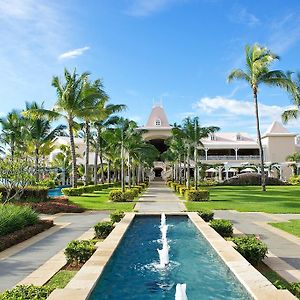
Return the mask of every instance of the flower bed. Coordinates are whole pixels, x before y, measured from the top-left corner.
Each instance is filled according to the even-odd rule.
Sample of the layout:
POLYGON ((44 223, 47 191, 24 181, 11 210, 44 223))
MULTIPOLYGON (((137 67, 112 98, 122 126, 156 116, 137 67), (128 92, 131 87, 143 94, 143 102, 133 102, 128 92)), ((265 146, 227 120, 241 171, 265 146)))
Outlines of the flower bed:
POLYGON ((47 220, 43 220, 33 225, 28 226, 21 229, 0 237, 0 251, 2 251, 16 244, 24 241, 36 235, 37 234, 50 228, 53 226, 53 221, 47 220))

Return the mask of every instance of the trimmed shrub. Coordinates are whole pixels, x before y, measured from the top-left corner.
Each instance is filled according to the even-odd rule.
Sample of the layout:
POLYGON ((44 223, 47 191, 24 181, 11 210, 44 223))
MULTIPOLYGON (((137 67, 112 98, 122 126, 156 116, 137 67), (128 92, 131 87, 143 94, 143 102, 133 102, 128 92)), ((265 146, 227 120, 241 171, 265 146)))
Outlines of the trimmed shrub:
POLYGON ((109 196, 109 200, 113 202, 123 202, 124 200, 123 194, 121 190, 112 190, 111 192, 110 190, 109 196))
POLYGON ((33 211, 30 207, 26 206, 21 206, 11 205, 5 204, 7 205, 0 205, 0 236, 3 236, 30 225, 36 224, 38 221, 38 217, 37 213, 33 211))
POLYGON ((112 221, 103 221, 98 223, 94 226, 94 228, 96 237, 99 238, 106 238, 114 228, 114 225, 112 221))
POLYGON ((95 190, 95 185, 86 185, 88 186, 81 187, 81 188, 84 194, 85 193, 93 193, 95 190))
POLYGON ((206 222, 208 222, 212 220, 213 220, 214 214, 215 213, 211 210, 201 209, 203 210, 199 210, 197 211, 199 216, 206 222))
POLYGON ((186 186, 181 186, 180 185, 179 192, 181 196, 185 196, 186 191, 188 190, 186 186))
POLYGON ((138 189, 138 193, 141 193, 143 189, 142 186, 138 185, 134 186, 133 187, 133 188, 138 189))
POLYGON ((28 204, 33 210, 39 213, 47 214, 66 213, 80 213, 84 211, 85 211, 85 209, 76 205, 72 204, 69 204, 68 201, 64 200, 60 201, 58 200, 56 201, 50 201, 38 203, 32 203, 28 204))
MULTIPOLYGON (((226 180, 221 184, 224 185, 240 186, 247 185, 260 185, 261 183, 261 175, 259 174, 239 174, 239 175, 232 177, 227 180, 226 180)), ((285 185, 285 183, 279 179, 271 177, 266 177, 266 184, 269 185, 285 185)))
POLYGON ((258 239, 253 235, 249 236, 234 237, 232 241, 236 244, 235 249, 252 264, 256 265, 262 261, 265 257, 268 251, 267 245, 258 239))
POLYGON ((22 285, 19 285, 14 288, 6 291, 0 295, 0 300, 25 300, 30 299, 43 300, 47 299, 50 294, 53 290, 46 286, 22 285))
POLYGON ((67 196, 79 196, 83 194, 83 188, 85 187, 78 187, 76 188, 64 188, 61 190, 64 195, 67 196))
POLYGON ((143 189, 147 189, 146 188, 148 185, 145 183, 141 183, 139 184, 143 189))
POLYGON ((55 188, 55 181, 51 179, 44 179, 42 180, 37 183, 37 186, 41 186, 51 188, 55 188))
POLYGON ((294 295, 300 299, 300 282, 296 282, 298 283, 291 283, 289 289, 294 295))
POLYGON ((95 241, 91 240, 72 240, 67 246, 64 252, 65 256, 66 256, 67 262, 73 265, 77 265, 85 263, 92 255, 94 253, 96 249, 95 245, 95 241))
POLYGON ((208 190, 200 189, 202 190, 187 190, 186 192, 187 200, 190 201, 208 201, 210 195, 208 190))
POLYGON ((295 175, 297 176, 293 176, 289 178, 288 183, 292 185, 300 185, 300 175, 295 175))
POLYGON ((233 233, 233 225, 231 221, 223 219, 215 219, 210 221, 210 226, 218 233, 223 237, 231 237, 233 233))
POLYGON ((134 194, 134 197, 138 197, 139 193, 139 188, 136 188, 134 187, 129 190, 134 194))
POLYGON ((131 190, 133 189, 128 190, 130 189, 126 190, 123 194, 123 197, 124 201, 133 201, 135 197, 135 195, 134 191, 131 190))
POLYGON ((199 182, 199 186, 215 186, 219 184, 218 181, 217 181, 213 179, 206 179, 206 180, 199 182))
MULTIPOLYGON (((29 186, 24 189, 23 193, 19 198, 15 198, 14 200, 21 201, 27 201, 33 199, 41 201, 46 201, 48 198, 48 187, 42 186, 29 186)), ((0 187, 0 192, 2 193, 3 199, 5 199, 7 193, 4 187, 0 187)), ((12 194, 14 194, 16 190, 12 190, 12 194)))
POLYGON ((95 187, 95 191, 101 191, 102 189, 102 185, 101 184, 97 184, 95 187))
POLYGON ((122 221, 121 220, 125 215, 123 211, 115 210, 117 211, 115 211, 110 214, 110 218, 113 223, 118 222, 122 221))

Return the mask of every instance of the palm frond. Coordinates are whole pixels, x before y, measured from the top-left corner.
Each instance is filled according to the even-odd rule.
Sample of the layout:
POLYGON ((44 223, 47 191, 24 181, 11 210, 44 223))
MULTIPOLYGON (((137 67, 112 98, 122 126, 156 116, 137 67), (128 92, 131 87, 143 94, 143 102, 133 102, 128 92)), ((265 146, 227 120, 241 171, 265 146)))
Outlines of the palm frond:
POLYGON ((282 119, 284 123, 286 123, 290 120, 296 119, 298 118, 300 114, 299 110, 295 109, 289 109, 291 110, 287 110, 282 113, 282 119))

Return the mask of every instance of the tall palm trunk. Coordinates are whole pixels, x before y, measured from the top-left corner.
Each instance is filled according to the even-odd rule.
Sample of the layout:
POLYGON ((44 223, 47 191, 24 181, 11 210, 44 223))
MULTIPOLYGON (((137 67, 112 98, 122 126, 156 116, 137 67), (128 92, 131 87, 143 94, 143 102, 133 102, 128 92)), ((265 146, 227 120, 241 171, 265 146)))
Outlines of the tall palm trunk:
POLYGON ((85 124, 86 136, 86 141, 85 158, 85 168, 84 179, 85 185, 88 185, 89 181, 89 161, 90 143, 90 125, 88 121, 87 120, 85 124))
POLYGON ((99 152, 100 160, 101 176, 101 183, 104 183, 104 170, 103 155, 103 151, 101 141, 100 144, 100 150, 99 152))
POLYGON ((189 190, 190 186, 190 146, 188 146, 187 155, 187 169, 186 173, 187 171, 186 178, 186 186, 189 190))
POLYGON ((186 168, 186 156, 184 153, 183 159, 184 163, 183 170, 183 176, 184 182, 186 185, 186 173, 187 175, 186 168))
POLYGON ((130 160, 130 156, 128 153, 128 161, 127 159, 128 167, 128 186, 130 190, 131 187, 131 169, 130 160))
POLYGON ((125 192, 125 181, 124 170, 125 172, 124 167, 124 152, 123 141, 121 144, 121 186, 122 192, 125 192))
POLYGON ((35 146, 35 167, 34 165, 36 180, 38 183, 39 179, 39 148, 37 144, 35 146))
POLYGON ((198 159, 197 146, 195 143, 194 150, 194 161, 195 165, 194 170, 194 174, 195 188, 197 191, 198 187, 198 159))
POLYGON ((259 146, 260 154, 261 172, 261 183, 262 191, 266 191, 266 178, 264 168, 264 155, 262 143, 261 138, 260 126, 258 109, 257 92, 257 87, 253 87, 253 94, 255 109, 256 122, 257 134, 259 146))
POLYGON ((98 160, 100 144, 99 139, 100 141, 100 130, 97 130, 97 139, 95 148, 94 165, 94 183, 95 185, 98 184, 98 160))
POLYGON ((108 159, 107 172, 107 179, 109 184, 111 181, 111 175, 110 173, 111 169, 110 171, 111 167, 111 163, 110 159, 108 159))
POLYGON ((69 120, 68 122, 69 130, 70 144, 71 148, 72 166, 72 177, 71 181, 72 187, 77 187, 77 176, 76 161, 75 144, 74 140, 73 125, 73 120, 69 120))

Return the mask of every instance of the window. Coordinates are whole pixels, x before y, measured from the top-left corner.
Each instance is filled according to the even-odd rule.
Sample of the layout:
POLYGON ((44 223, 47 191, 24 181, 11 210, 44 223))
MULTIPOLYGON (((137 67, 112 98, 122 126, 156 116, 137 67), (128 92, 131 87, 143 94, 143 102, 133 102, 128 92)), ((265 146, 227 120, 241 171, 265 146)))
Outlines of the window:
POLYGON ((237 133, 236 138, 237 141, 241 141, 241 134, 239 133, 237 133))
POLYGON ((161 120, 160 119, 156 119, 155 124, 155 126, 161 126, 161 120))
POLYGON ((211 133, 210 135, 210 139, 213 141, 217 140, 216 139, 216 137, 214 133, 211 133))

